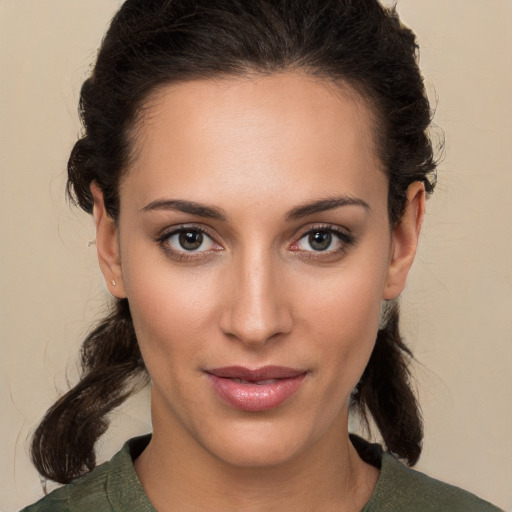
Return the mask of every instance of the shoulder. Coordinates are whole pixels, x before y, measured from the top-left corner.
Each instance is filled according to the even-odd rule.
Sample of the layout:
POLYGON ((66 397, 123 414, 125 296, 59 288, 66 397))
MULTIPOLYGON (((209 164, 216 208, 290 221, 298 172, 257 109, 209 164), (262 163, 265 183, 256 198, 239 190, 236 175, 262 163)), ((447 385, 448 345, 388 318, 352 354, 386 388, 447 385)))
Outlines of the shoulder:
POLYGON ((381 474, 374 492, 370 500, 362 512, 370 512, 374 511, 385 512, 412 512, 416 511, 431 512, 500 512, 500 509, 464 490, 429 477, 422 473, 409 468, 404 465, 388 453, 382 456, 381 474))
POLYGON ((107 490, 106 491, 108 477, 110 470, 110 462, 106 462, 96 468, 85 476, 81 477, 66 485, 55 490, 37 502, 23 509, 21 512, 56 512, 90 510, 94 510, 100 512, 109 512, 113 509, 108 505, 107 490))
POLYGON ((143 512, 155 512, 145 495, 133 465, 133 461, 142 451, 149 442, 150 436, 144 436, 129 440, 123 447, 111 460, 97 467, 89 473, 54 491, 39 501, 25 508, 21 512, 114 512, 128 510, 137 510, 143 512))

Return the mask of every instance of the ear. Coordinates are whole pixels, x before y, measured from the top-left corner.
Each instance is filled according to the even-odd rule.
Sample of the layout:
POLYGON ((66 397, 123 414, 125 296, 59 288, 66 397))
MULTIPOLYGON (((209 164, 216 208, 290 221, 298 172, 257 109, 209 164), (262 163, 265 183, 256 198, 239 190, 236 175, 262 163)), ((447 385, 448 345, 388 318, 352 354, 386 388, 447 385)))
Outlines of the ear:
POLYGON ((97 252, 100 268, 104 277, 107 288, 111 294, 118 298, 126 298, 125 290, 122 275, 120 253, 117 233, 117 229, 113 220, 106 211, 104 203, 103 193, 97 184, 94 181, 91 185, 91 193, 93 197, 93 214, 96 230, 96 242, 97 252))
POLYGON ((403 290, 405 286, 407 277, 415 256, 419 237, 425 211, 425 205, 426 197, 424 184, 420 182, 414 182, 409 187, 407 191, 407 201, 403 215, 392 231, 391 249, 390 260, 383 297, 384 300, 388 300, 395 299, 403 290))

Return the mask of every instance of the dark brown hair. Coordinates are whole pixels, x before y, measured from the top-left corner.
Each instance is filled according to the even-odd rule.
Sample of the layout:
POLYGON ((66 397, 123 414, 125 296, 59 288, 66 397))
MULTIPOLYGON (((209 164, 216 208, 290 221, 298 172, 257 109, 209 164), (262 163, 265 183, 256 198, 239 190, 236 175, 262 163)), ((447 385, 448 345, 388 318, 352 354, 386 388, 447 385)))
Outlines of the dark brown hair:
MULTIPOLYGON (((350 86, 370 103, 376 118, 375 138, 381 162, 389 180, 388 208, 391 225, 399 222, 406 202, 406 191, 411 182, 422 181, 429 193, 433 190, 435 163, 427 131, 431 120, 431 112, 417 63, 417 46, 413 32, 402 25, 395 10, 382 7, 377 0, 127 0, 114 18, 101 46, 92 74, 82 86, 80 103, 84 132, 73 148, 69 161, 68 193, 87 212, 92 213, 91 182, 96 182, 103 192, 107 212, 116 221, 119 209, 119 183, 130 157, 130 131, 144 102, 155 89, 166 84, 202 78, 276 72, 298 69, 325 79, 350 86)), ((95 467, 94 445, 108 426, 107 415, 131 393, 145 370, 134 331, 127 299, 116 301, 113 311, 87 337, 82 348, 82 379, 48 411, 35 433, 32 446, 32 459, 43 477, 65 483, 95 467)), ((388 311, 386 323, 379 331, 371 359, 353 394, 352 405, 365 418, 371 414, 389 450, 414 465, 421 451, 422 423, 415 397, 410 388, 408 364, 411 353, 402 342, 398 327, 398 309, 396 305, 388 311)))

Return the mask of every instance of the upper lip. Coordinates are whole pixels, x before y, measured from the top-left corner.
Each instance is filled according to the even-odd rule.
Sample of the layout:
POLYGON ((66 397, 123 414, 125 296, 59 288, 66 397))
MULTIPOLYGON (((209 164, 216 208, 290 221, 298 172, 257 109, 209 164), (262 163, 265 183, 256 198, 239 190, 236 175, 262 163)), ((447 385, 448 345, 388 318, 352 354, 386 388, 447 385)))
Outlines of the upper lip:
POLYGON ((206 370, 206 373, 222 378, 241 379, 254 382, 263 380, 291 378, 296 377, 305 373, 305 370, 279 366, 269 366, 271 365, 253 369, 240 366, 232 366, 210 369, 206 370))

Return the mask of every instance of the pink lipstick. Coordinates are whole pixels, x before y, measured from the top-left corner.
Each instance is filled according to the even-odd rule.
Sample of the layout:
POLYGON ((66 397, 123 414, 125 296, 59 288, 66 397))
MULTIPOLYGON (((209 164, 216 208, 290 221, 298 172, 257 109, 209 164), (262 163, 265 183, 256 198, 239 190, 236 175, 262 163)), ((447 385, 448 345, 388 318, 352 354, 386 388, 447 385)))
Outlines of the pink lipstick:
POLYGON ((278 366, 267 366, 256 369, 250 369, 239 366, 232 366, 205 370, 215 392, 228 404, 238 409, 254 412, 267 410, 279 406, 300 388, 307 371, 278 366))

